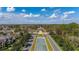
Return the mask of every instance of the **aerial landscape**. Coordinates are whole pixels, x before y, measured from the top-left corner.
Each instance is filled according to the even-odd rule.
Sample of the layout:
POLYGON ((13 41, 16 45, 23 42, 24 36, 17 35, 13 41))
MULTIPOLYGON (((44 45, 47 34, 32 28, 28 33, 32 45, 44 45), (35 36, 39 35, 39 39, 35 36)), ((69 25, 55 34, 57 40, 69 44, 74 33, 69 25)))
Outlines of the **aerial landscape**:
POLYGON ((79 51, 79 8, 77 7, 0 7, 0 51, 79 51))

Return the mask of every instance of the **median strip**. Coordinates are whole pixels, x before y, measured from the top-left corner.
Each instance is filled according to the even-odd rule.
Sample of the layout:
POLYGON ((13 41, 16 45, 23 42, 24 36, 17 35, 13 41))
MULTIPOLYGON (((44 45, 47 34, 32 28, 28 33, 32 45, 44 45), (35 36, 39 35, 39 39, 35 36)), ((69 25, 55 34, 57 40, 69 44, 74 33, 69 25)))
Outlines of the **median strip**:
POLYGON ((48 51, 52 51, 53 49, 51 44, 48 39, 48 37, 46 37, 46 41, 45 39, 48 49, 48 51))
POLYGON ((52 46, 49 41, 47 37, 46 37, 45 41, 47 46, 48 51, 52 51, 53 50, 52 46))
POLYGON ((34 51, 36 44, 36 40, 37 36, 36 36, 33 41, 32 47, 31 47, 30 51, 34 51))

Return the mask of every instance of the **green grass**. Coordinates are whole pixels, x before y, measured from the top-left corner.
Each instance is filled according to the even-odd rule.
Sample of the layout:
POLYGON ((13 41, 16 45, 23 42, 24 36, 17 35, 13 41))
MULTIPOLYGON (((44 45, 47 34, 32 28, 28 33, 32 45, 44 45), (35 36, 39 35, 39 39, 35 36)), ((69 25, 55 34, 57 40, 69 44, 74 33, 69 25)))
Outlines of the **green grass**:
POLYGON ((51 35, 53 39, 54 37, 54 39, 61 48, 62 50, 67 51, 73 51, 74 49, 73 45, 71 45, 69 41, 66 37, 64 39, 62 36, 56 35, 51 35))
POLYGON ((36 47, 36 43, 37 35, 34 39, 33 44, 30 50, 30 51, 34 51, 35 45, 36 47))
POLYGON ((46 40, 47 46, 49 51, 52 51, 53 50, 51 45, 47 37, 46 36, 46 40))

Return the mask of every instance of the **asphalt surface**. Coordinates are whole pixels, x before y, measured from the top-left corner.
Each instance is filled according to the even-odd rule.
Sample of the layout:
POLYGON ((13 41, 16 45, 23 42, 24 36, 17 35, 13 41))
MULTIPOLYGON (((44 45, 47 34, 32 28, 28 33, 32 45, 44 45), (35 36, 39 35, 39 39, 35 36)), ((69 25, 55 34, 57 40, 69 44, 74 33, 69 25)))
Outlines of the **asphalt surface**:
MULTIPOLYGON (((36 40, 34 51, 48 51, 47 44, 45 41, 45 37, 43 36, 44 37, 40 37, 38 36, 36 40)), ((61 51, 60 47, 58 45, 50 35, 45 36, 49 38, 48 39, 53 49, 53 51, 61 51)))
POLYGON ((50 49, 48 42, 47 44, 46 37, 47 37, 50 44, 54 52, 55 51, 61 51, 60 47, 58 45, 50 35, 45 35, 45 37, 43 31, 42 33, 43 37, 41 36, 37 36, 37 37, 34 47, 35 45, 34 50, 35 51, 48 51, 49 47, 50 49))
POLYGON ((47 49, 45 41, 45 37, 37 37, 36 48, 35 46, 35 51, 47 51, 47 49))
POLYGON ((60 47, 58 45, 50 35, 48 35, 49 40, 55 52, 56 51, 61 51, 60 47))

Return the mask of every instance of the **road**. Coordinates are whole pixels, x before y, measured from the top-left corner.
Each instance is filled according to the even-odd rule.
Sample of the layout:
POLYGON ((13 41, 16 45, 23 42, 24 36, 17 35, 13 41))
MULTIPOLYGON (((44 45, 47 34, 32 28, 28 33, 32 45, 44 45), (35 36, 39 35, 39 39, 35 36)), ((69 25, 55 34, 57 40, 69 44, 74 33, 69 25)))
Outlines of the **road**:
POLYGON ((42 36, 37 35, 35 39, 34 38, 32 46, 30 50, 31 51, 61 51, 60 47, 58 45, 54 40, 53 37, 52 39, 50 35, 45 36, 43 32, 42 35, 42 36))
POLYGON ((36 48, 35 46, 35 51, 47 51, 47 49, 45 41, 45 37, 37 37, 36 48))
POLYGON ((31 51, 61 51, 61 50, 57 43, 52 39, 50 35, 48 35, 49 40, 48 38, 48 40, 52 49, 53 50, 49 50, 48 46, 49 46, 46 41, 46 38, 44 37, 37 37, 36 41, 34 42, 35 44, 33 45, 35 45, 31 51))
POLYGON ((50 42, 53 47, 54 51, 61 51, 61 49, 58 45, 50 35, 48 35, 49 40, 50 42))

